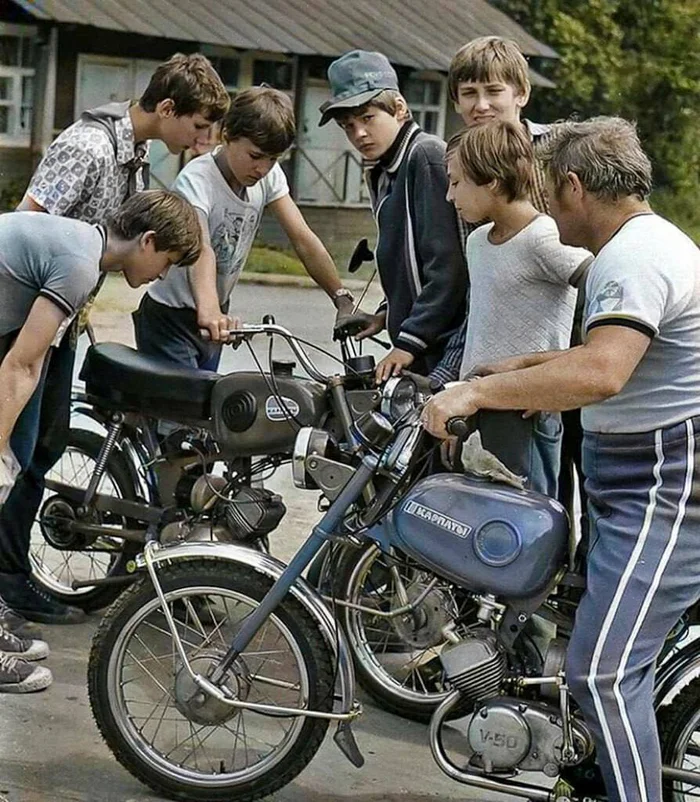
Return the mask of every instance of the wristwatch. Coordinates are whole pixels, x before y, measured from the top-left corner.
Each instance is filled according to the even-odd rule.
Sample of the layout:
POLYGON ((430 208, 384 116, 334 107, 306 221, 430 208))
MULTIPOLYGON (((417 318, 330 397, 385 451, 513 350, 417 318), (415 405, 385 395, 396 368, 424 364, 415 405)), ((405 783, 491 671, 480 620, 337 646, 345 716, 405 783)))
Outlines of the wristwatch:
POLYGON ((354 303, 355 299, 353 295, 349 289, 341 287, 332 294, 331 299, 337 308, 337 301, 341 298, 348 298, 351 303, 354 303))

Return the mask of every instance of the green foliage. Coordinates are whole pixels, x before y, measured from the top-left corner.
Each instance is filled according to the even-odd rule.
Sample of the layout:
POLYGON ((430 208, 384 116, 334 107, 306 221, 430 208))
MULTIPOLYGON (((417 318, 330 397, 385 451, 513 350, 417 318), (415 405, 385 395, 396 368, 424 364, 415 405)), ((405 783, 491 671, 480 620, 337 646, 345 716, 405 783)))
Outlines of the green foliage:
POLYGON ((696 136, 700 125, 700 2, 695 0, 493 0, 493 4, 514 18, 533 34, 555 48, 560 56, 559 60, 532 64, 535 68, 558 83, 555 91, 535 91, 529 115, 534 119, 553 120, 576 115, 582 117, 614 113, 637 121, 641 139, 653 163, 657 186, 689 198, 696 189, 700 176, 700 139, 696 136))
POLYGON ((286 251, 268 246, 256 245, 251 250, 245 266, 245 272, 269 273, 307 276, 306 271, 297 257, 286 251))
POLYGON ((0 183, 0 213, 14 210, 21 200, 24 194, 26 182, 14 181, 8 181, 10 182, 0 183))

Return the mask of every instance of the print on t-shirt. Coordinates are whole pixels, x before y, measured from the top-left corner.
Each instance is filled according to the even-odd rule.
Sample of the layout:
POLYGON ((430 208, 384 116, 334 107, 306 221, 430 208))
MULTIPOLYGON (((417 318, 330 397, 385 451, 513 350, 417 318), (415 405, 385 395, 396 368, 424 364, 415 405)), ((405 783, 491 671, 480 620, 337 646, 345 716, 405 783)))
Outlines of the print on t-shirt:
POLYGON ((234 210, 226 209, 223 217, 211 234, 211 244, 216 257, 217 273, 222 276, 234 276, 241 272, 244 260, 247 256, 257 229, 258 215, 255 210, 249 210, 242 214, 234 210))

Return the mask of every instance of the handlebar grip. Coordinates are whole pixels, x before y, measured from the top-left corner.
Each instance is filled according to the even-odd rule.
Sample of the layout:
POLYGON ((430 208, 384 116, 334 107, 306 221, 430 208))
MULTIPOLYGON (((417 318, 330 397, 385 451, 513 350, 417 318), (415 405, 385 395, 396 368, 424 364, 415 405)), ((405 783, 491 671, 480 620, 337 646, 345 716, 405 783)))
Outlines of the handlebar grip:
POLYGON ((476 427, 473 417, 466 418, 464 417, 451 417, 446 424, 446 429, 449 434, 458 438, 465 439, 475 431, 476 427))

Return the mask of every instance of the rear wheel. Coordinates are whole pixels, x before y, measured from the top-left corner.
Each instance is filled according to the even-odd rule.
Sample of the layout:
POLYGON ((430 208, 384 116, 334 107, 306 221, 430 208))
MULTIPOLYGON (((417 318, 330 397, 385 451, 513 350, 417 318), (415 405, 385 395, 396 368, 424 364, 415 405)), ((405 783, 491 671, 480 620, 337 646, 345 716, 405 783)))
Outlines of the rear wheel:
MULTIPOLYGON (((92 540, 67 532, 64 521, 75 519, 75 503, 47 489, 32 531, 30 550, 30 560, 35 581, 63 603, 79 607, 89 612, 109 605, 123 589, 123 586, 99 587, 73 590, 72 583, 76 580, 94 580, 126 573, 126 565, 141 549, 141 544, 128 542, 119 537, 119 530, 129 525, 127 520, 111 513, 95 512, 91 523, 112 527, 115 535, 102 535, 92 540)), ((103 439, 98 433, 80 429, 70 429, 67 449, 46 478, 74 487, 86 489, 95 469, 103 439)), ((97 491, 104 495, 111 495, 124 499, 135 500, 137 496, 129 470, 120 453, 113 451, 97 491)))
MULTIPOLYGON (((662 708, 659 714, 659 729, 663 764, 681 769, 698 772, 698 783, 700 783, 700 678, 696 678, 674 698, 671 704, 662 708)), ((689 802, 700 799, 700 786, 695 786, 685 783, 663 780, 663 802, 689 802)))
POLYGON ((427 722, 449 693, 439 654, 448 642, 443 632, 446 626, 464 627, 476 623, 474 604, 453 586, 441 580, 429 587, 436 578, 434 574, 401 554, 389 557, 372 544, 361 550, 347 549, 340 561, 335 582, 335 594, 337 598, 368 609, 360 610, 339 606, 339 613, 353 656, 358 680, 364 689, 385 709, 407 718, 427 722), (403 586, 410 602, 417 603, 411 612, 393 617, 383 615, 403 606, 399 596, 399 585, 403 586))
MULTIPOLYGON (((328 727, 329 720, 233 708, 195 688, 183 666, 153 586, 147 578, 122 593, 103 620, 93 640, 88 675, 90 699, 95 719, 109 748, 126 769, 161 795, 190 802, 247 802, 266 796, 290 782, 317 753, 328 727)), ((331 712, 333 704, 334 671, 332 659, 322 634, 306 610, 288 594, 229 670, 223 681, 234 699, 279 707, 331 712)), ((226 651, 242 620, 252 612, 271 586, 271 581, 245 566, 206 560, 188 560, 159 570, 159 578, 192 669, 203 676, 209 674, 226 651)))

